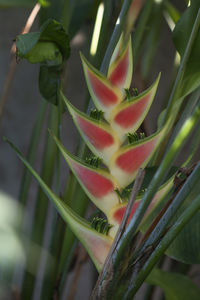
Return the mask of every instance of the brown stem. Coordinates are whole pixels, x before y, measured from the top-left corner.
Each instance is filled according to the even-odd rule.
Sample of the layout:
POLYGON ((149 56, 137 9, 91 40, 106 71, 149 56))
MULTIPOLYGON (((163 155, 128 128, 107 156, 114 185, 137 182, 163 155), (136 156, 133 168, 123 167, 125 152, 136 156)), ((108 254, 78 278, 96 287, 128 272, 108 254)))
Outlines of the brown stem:
MULTIPOLYGON (((7 75, 5 80, 4 87, 0 101, 0 121, 1 121, 5 105, 8 99, 9 91, 10 91, 14 76, 17 64, 15 55, 16 53, 16 46, 15 41, 12 46, 10 51, 11 55, 10 64, 9 66, 7 75)), ((38 13, 41 7, 39 3, 37 3, 34 7, 30 14, 24 27, 22 31, 21 30, 21 34, 24 34, 29 32, 38 13)))
POLYGON ((69 294, 67 298, 69 300, 74 300, 75 298, 76 293, 77 289, 77 286, 83 265, 85 263, 87 256, 87 254, 84 248, 80 246, 78 258, 75 265, 74 274, 72 279, 72 283, 71 288, 69 294))

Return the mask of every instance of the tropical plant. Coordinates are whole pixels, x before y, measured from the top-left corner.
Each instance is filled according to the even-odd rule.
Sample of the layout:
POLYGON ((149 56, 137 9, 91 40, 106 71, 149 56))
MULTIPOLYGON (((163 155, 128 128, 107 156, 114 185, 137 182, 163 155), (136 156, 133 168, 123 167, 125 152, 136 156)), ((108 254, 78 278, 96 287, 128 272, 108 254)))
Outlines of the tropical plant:
MULTIPOLYGON (((67 26, 76 20, 74 8, 81 10, 84 5, 88 8, 94 8, 89 1, 73 4, 67 3, 64 12, 68 11, 69 20, 61 23, 53 19, 45 20, 39 31, 20 35, 16 39, 17 55, 19 59, 26 59, 31 63, 40 63, 39 87, 41 95, 51 104, 51 111, 43 171, 41 177, 32 167, 34 151, 27 160, 9 140, 5 138, 40 185, 36 216, 31 241, 40 245, 42 241, 48 198, 66 223, 66 228, 60 217, 56 217, 51 246, 49 251, 54 259, 50 273, 47 267, 42 290, 42 299, 52 299, 56 287, 56 296, 60 297, 63 287, 63 282, 70 267, 75 243, 71 230, 82 243, 100 274, 90 299, 133 299, 145 280, 148 284, 145 299, 151 299, 152 285, 159 285, 163 290, 166 299, 194 299, 199 299, 199 289, 187 275, 162 270, 162 265, 156 266, 162 257, 172 257, 181 268, 185 264, 198 264, 200 259, 199 212, 200 206, 199 189, 200 165, 193 159, 199 145, 199 128, 200 107, 199 96, 200 91, 199 60, 200 14, 199 1, 192 1, 181 16, 169 1, 134 1, 125 0, 120 8, 120 13, 99 72, 90 62, 95 60, 92 54, 88 60, 81 54, 82 65, 89 93, 93 101, 89 103, 87 113, 81 112, 64 96, 62 79, 64 64, 70 55, 69 38, 74 35, 76 26, 71 29, 67 26), (177 50, 176 57, 180 54, 180 66, 174 70, 169 99, 156 121, 157 130, 152 134, 145 128, 144 123, 157 92, 160 88, 159 83, 162 74, 153 74, 154 82, 145 90, 139 93, 137 88, 132 88, 133 67, 140 55, 138 46, 149 49, 142 55, 142 76, 146 79, 155 57, 160 35, 159 24, 163 12, 166 19, 174 24, 173 39, 177 50), (77 155, 73 155, 63 146, 59 129, 63 112, 66 108, 82 138, 77 155), (59 179, 54 190, 50 187, 55 167, 57 178, 59 178, 59 153, 61 153, 72 171, 63 197, 59 196, 59 179), (82 217, 87 207, 87 197, 95 204, 95 214, 88 219, 82 217), (196 127, 195 136, 184 158, 180 159, 180 152, 196 127), (132 35, 132 28, 143 5, 144 7, 132 35), (149 35, 145 35, 145 26, 153 26, 149 35), (179 163, 175 162, 179 154, 179 163)), ((38 261, 31 269, 27 267, 21 295, 21 299, 30 299, 33 294, 35 279, 38 268, 38 261)), ((34 149, 37 143, 45 108, 44 103, 33 135, 34 149)), ((25 204, 26 192, 29 186, 28 180, 29 176, 26 171, 22 187, 21 202, 25 204)), ((111 1, 100 3, 97 13, 97 20, 103 4, 109 13, 112 9, 111 1)), ((48 16, 52 15, 52 6, 45 2, 44 15, 49 10, 48 16)))

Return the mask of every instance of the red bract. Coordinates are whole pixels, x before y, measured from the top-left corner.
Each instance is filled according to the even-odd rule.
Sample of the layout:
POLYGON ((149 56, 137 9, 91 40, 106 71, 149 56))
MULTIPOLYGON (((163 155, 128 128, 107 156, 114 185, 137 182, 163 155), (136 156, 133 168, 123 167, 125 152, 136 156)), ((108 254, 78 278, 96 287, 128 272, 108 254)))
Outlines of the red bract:
POLYGON ((114 130, 106 123, 99 120, 95 120, 84 114, 71 105, 64 96, 63 98, 68 108, 68 109, 72 116, 75 124, 84 140, 92 152, 99 157, 103 159, 105 163, 108 163, 112 155, 119 149, 120 143, 119 139, 114 130))
POLYGON ((129 132, 133 132, 137 130, 143 121, 149 110, 155 95, 158 84, 159 83, 160 75, 159 75, 154 84, 147 90, 140 95, 131 99, 128 101, 123 102, 114 109, 111 114, 110 123, 114 130, 118 132, 118 135, 121 140, 125 140, 125 135, 129 132))
POLYGON ((89 91, 92 98, 97 108, 104 111, 105 113, 105 117, 108 118, 109 116, 109 112, 118 104, 122 101, 123 97, 122 93, 118 87, 114 85, 102 74, 96 69, 92 66, 89 63, 84 57, 85 56, 81 55, 83 66, 84 71, 89 91))
POLYGON ((117 86, 121 89, 129 88, 131 83, 132 77, 133 64, 132 63, 132 53, 131 38, 123 51, 123 49, 119 49, 118 48, 119 47, 120 48, 120 42, 117 48, 119 52, 116 54, 116 58, 114 60, 111 64, 108 71, 108 78, 112 84, 117 86), (120 55, 120 50, 122 50, 121 53, 120 55))
MULTIPOLYGON (((155 95, 159 81, 160 74, 152 86, 140 95, 126 99, 124 89, 129 88, 132 77, 132 52, 131 39, 124 43, 124 39, 122 35, 112 56, 108 71, 108 76, 103 75, 97 70, 81 55, 85 77, 90 94, 97 108, 103 111, 103 118, 101 113, 97 120, 81 112, 77 109, 62 95, 66 105, 80 134, 92 152, 103 160, 104 165, 100 167, 96 167, 89 165, 72 155, 64 149, 63 145, 54 137, 55 141, 72 171, 85 192, 92 201, 106 216, 110 224, 108 235, 106 235, 107 231, 99 233, 102 229, 103 225, 95 225, 95 229, 91 229, 82 221, 78 221, 76 216, 76 226, 71 226, 75 233, 83 242, 99 271, 102 267, 112 243, 114 237, 123 217, 127 204, 121 196, 124 188, 132 182, 135 178, 139 168, 146 168, 145 167, 159 145, 166 131, 167 125, 156 133, 149 137, 127 144, 126 138, 128 133, 134 133, 140 126, 149 110, 155 95)), ((151 208, 159 201, 169 188, 164 187, 156 195, 152 203, 151 208)), ((141 198, 139 196, 133 207, 128 221, 130 221, 140 202, 141 198)))
POLYGON ((145 167, 161 140, 165 131, 165 127, 163 130, 152 136, 127 146, 121 147, 121 149, 116 152, 112 158, 109 166, 111 173, 118 181, 122 187, 124 187, 131 183, 134 179, 140 167, 145 167))

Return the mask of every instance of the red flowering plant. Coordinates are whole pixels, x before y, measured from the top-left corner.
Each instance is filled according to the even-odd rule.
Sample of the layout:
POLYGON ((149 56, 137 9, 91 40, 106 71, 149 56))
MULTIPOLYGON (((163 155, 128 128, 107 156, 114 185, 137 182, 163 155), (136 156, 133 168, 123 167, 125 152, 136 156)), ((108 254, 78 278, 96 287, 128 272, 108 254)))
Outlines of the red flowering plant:
MULTIPOLYGON (((149 137, 145 137, 144 134, 135 132, 140 126, 148 112, 152 103, 159 83, 160 74, 153 84, 145 91, 138 95, 132 95, 129 91, 132 78, 133 67, 132 46, 130 37, 125 43, 122 35, 113 53, 110 63, 107 76, 105 76, 92 66, 82 54, 81 57, 86 80, 90 94, 97 109, 91 111, 90 116, 80 111, 76 108, 67 100, 63 94, 61 95, 69 111, 78 130, 88 147, 95 156, 85 162, 67 151, 58 139, 52 134, 56 143, 68 164, 78 181, 89 198, 95 205, 107 218, 94 218, 90 224, 79 217, 68 207, 54 196, 53 200, 66 221, 80 241, 82 242, 96 266, 98 271, 101 270, 112 244, 126 209, 131 189, 131 185, 134 180, 139 169, 145 167, 158 147, 167 129, 167 125, 149 137)), ((146 215, 155 207, 162 198, 169 190, 172 185, 172 179, 162 186, 157 192, 146 215)), ((142 197, 140 193, 130 213, 130 219, 138 206, 142 197)))
MULTIPOLYGON (((198 32, 200 15, 194 14, 196 5, 194 1, 176 26, 174 34, 177 50, 181 55, 181 64, 166 109, 159 115, 158 130, 148 137, 141 130, 141 126, 151 107, 159 85, 160 73, 148 89, 138 94, 137 90, 131 88, 133 69, 132 43, 130 33, 132 25, 129 18, 133 7, 127 12, 128 20, 111 56, 106 75, 91 65, 89 61, 81 54, 82 65, 89 93, 96 108, 91 110, 88 114, 79 111, 65 96, 61 90, 60 77, 64 60, 69 56, 68 37, 58 22, 50 20, 43 25, 39 33, 31 35, 32 44, 28 43, 30 36, 21 36, 17 37, 18 54, 32 62, 40 62, 40 91, 46 99, 59 106, 62 101, 90 152, 90 156, 84 159, 74 155, 67 151, 54 130, 50 130, 50 139, 62 154, 72 172, 85 193, 99 211, 99 215, 87 221, 74 211, 71 206, 57 196, 34 170, 17 149, 11 144, 28 169, 37 180, 41 187, 72 231, 84 246, 100 274, 92 299, 131 299, 145 280, 152 284, 160 285, 165 290, 170 280, 162 270, 154 269, 149 278, 148 276, 162 255, 166 253, 179 261, 188 263, 199 262, 199 237, 197 228, 200 220, 195 219, 193 226, 186 226, 186 231, 183 235, 177 236, 185 225, 200 208, 198 185, 200 167, 182 169, 173 177, 167 177, 183 144, 199 120, 200 112, 200 105, 198 101, 199 70, 194 62, 197 53, 194 42, 198 32), (150 183, 143 187, 137 187, 138 174, 140 169, 148 170, 154 164, 156 171, 150 177, 150 183), (193 29, 188 35, 188 45, 182 44, 181 33, 193 23, 193 29), (188 94, 194 92, 194 98, 184 110, 183 101, 188 94), (181 245, 190 245, 190 251, 185 251, 181 245), (178 210, 186 198, 187 200, 183 210, 178 210), (53 40, 49 42, 49 33, 53 33, 53 40), (184 111, 182 119, 178 117, 181 111, 184 111), (120 232, 126 217, 126 224, 120 232), (177 122, 179 127, 173 131, 177 122), (130 198, 135 191, 134 199, 130 198), (191 53, 192 45, 195 50, 191 53)), ((198 140, 192 143, 191 154, 183 165, 187 167, 198 146, 198 140)), ((58 279, 63 269, 63 251, 61 262, 54 279, 58 279)), ((174 281, 187 284, 192 284, 178 275, 174 281)), ((170 284, 170 288, 183 299, 187 299, 177 289, 170 284)), ((190 285, 195 294, 194 299, 198 299, 199 291, 190 285)), ((67 248, 62 242, 62 250, 67 248)), ((26 293, 26 281, 23 289, 26 293)), ((76 202, 81 205, 81 198, 76 202)), ((145 17, 141 20, 145 25, 145 17)))
MULTIPOLYGON (((85 75, 89 91, 93 101, 97 109, 91 111, 90 116, 80 111, 76 108, 62 95, 64 101, 80 134, 91 151, 97 157, 90 159, 90 164, 69 153, 63 146, 55 136, 54 139, 68 164, 80 184, 89 198, 95 205, 100 210, 104 213, 107 219, 100 219, 95 218, 92 222, 92 226, 89 227, 77 221, 75 222, 72 217, 67 217, 67 221, 75 233, 87 249, 98 270, 101 269, 123 217, 127 205, 128 195, 131 189, 126 188, 134 181, 139 168, 145 168, 162 139, 166 130, 166 126, 154 134, 148 137, 144 137, 142 133, 136 133, 149 110, 155 95, 159 81, 160 74, 150 88, 136 96, 132 96, 126 91, 129 90, 132 78, 133 64, 131 38, 124 44, 122 35, 115 49, 110 62, 107 78, 96 69, 81 55, 85 75)), ((163 195, 167 192, 171 185, 171 181, 159 189, 151 206, 156 205, 163 195)), ((132 209, 130 219, 142 198, 139 196, 132 209)))

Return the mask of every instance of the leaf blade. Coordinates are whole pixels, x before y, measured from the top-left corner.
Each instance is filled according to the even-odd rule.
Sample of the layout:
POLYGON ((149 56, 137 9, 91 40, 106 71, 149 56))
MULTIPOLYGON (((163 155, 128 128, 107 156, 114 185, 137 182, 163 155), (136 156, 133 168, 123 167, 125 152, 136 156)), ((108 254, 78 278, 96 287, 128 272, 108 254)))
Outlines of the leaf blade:
POLYGON ((62 217, 69 225, 71 229, 78 238, 86 248, 98 271, 100 271, 103 265, 112 243, 112 239, 108 236, 102 234, 92 229, 88 222, 80 217, 69 207, 53 192, 51 190, 37 173, 26 160, 20 152, 8 139, 4 138, 4 139, 11 147, 15 151, 17 155, 24 164, 28 169, 41 187, 49 199, 51 200, 62 217))

